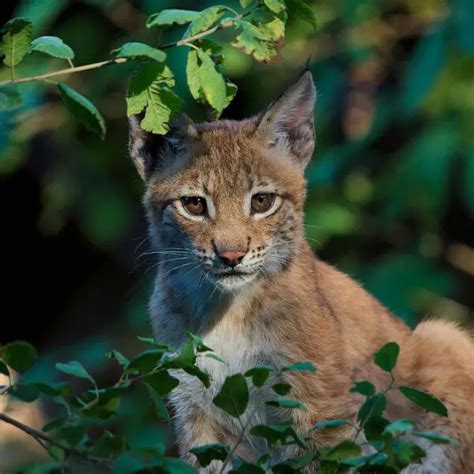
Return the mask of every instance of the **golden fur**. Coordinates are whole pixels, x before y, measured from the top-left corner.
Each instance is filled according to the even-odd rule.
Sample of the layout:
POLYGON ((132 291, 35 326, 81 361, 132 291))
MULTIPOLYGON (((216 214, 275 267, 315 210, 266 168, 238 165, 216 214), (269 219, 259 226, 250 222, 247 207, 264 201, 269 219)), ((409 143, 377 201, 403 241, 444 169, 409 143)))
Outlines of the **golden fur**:
MULTIPOLYGON (((317 374, 295 373, 284 375, 293 385, 292 397, 301 400, 308 408, 307 412, 294 411, 296 428, 303 433, 317 421, 338 418, 354 419, 363 397, 348 392, 354 381, 371 380, 380 389, 387 385, 389 377, 373 364, 373 354, 387 341, 397 341, 401 350, 395 374, 396 384, 407 385, 430 392, 443 401, 449 410, 448 418, 424 413, 394 390, 388 393, 388 418, 413 417, 420 429, 438 432, 460 442, 461 449, 446 447, 429 450, 424 467, 409 468, 406 472, 474 472, 474 345, 467 335, 449 323, 440 321, 425 321, 412 331, 352 279, 315 257, 304 238, 303 209, 305 193, 304 168, 312 153, 314 143, 313 124, 314 87, 310 74, 306 73, 295 85, 258 117, 239 122, 225 121, 194 125, 188 121, 174 128, 169 137, 162 141, 140 129, 136 116, 131 121, 131 154, 148 186, 145 201, 159 263, 154 294, 149 306, 156 339, 178 346, 185 340, 184 331, 193 331, 229 363, 225 366, 209 359, 201 362, 215 380, 212 388, 206 391, 192 376, 181 376, 181 384, 171 398, 176 412, 175 425, 181 453, 194 462, 187 450, 193 446, 214 442, 234 443, 241 427, 212 404, 212 398, 227 375, 245 370, 259 363, 269 363, 278 368, 295 361, 312 361, 318 368, 317 374), (246 269, 259 268, 258 272, 226 286, 215 271, 219 265, 217 254, 222 249, 246 251, 246 269), (246 213, 245 201, 251 191, 269 185, 283 200, 273 215, 257 220, 246 213), (214 215, 202 221, 193 220, 178 212, 179 198, 194 193, 205 195, 212 203, 214 215)), ((282 415, 263 406, 260 393, 251 397, 255 423, 281 421, 282 415)), ((314 432, 314 443, 325 446, 352 434, 352 428, 343 427, 314 432)), ((259 453, 258 439, 241 443, 238 454, 254 460, 259 453)), ((290 451, 282 451, 281 458, 290 455, 290 451)))

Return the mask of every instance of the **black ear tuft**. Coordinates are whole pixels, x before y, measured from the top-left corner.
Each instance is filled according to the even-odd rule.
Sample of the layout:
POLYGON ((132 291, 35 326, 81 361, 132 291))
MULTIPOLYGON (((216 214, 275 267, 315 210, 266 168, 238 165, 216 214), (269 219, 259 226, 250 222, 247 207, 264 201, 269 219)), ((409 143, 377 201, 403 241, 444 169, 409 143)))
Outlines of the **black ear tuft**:
POLYGON ((144 181, 148 181, 154 171, 165 166, 185 145, 186 139, 192 138, 197 136, 196 130, 191 120, 188 116, 183 114, 170 124, 170 130, 168 134, 164 135, 154 134, 143 129, 140 124, 143 118, 142 114, 129 116, 129 152, 139 174, 144 181))
POLYGON ((314 150, 315 141, 314 124, 314 109, 316 98, 316 91, 311 73, 305 70, 298 80, 293 84, 260 115, 257 132, 265 141, 268 147, 281 146, 286 147, 290 158, 303 169, 309 161, 314 150))

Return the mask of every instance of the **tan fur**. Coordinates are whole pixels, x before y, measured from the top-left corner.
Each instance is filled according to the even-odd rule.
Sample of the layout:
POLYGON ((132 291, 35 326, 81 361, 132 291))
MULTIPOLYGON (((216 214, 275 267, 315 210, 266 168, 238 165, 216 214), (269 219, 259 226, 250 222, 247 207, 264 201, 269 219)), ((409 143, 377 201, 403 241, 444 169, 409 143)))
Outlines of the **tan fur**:
MULTIPOLYGON (((411 468, 406 472, 474 472, 474 372, 474 345, 467 335, 447 322, 426 321, 412 331, 349 277, 316 258, 304 238, 303 213, 305 186, 302 170, 312 151, 312 116, 282 137, 278 129, 273 136, 272 124, 283 121, 279 115, 290 107, 293 121, 306 114, 308 105, 295 100, 289 105, 285 102, 301 92, 297 90, 283 97, 274 109, 260 117, 240 122, 225 121, 196 125, 191 134, 179 137, 179 147, 162 151, 160 157, 162 164, 150 172, 145 202, 160 263, 150 309, 156 339, 178 346, 183 343, 187 329, 196 333, 228 362, 227 366, 209 359, 199 362, 213 376, 213 386, 207 391, 194 377, 181 375, 181 384, 171 398, 176 412, 175 425, 182 455, 196 461, 187 452, 193 446, 214 442, 235 443, 240 425, 212 404, 212 399, 227 375, 245 370, 260 363, 268 363, 278 368, 295 361, 311 361, 319 368, 316 374, 287 373, 285 377, 295 386, 291 396, 307 404, 308 412, 294 412, 297 430, 304 432, 317 421, 336 418, 354 419, 363 397, 348 392, 354 381, 369 379, 381 389, 388 384, 387 375, 373 364, 373 354, 387 341, 396 341, 402 349, 395 375, 397 383, 428 391, 441 399, 450 411, 447 418, 424 413, 394 391, 389 393, 388 417, 410 416, 416 420, 420 429, 438 432, 459 441, 461 449, 441 447, 429 451, 425 467, 411 468), (261 265, 262 259, 270 262, 251 282, 233 291, 222 291, 211 277, 217 248, 247 251, 248 266, 261 265), (273 186, 283 200, 279 210, 264 219, 256 220, 245 214, 244 198, 256 183, 273 186), (192 194, 198 189, 212 197, 216 212, 214 218, 196 222, 180 215, 173 204, 183 196, 183 189, 192 194), (193 256, 178 268, 181 247, 193 256), (272 253, 285 256, 271 264, 272 253)), ((249 411, 254 414, 253 424, 283 421, 287 415, 262 405, 265 393, 254 393, 249 411)), ((314 432, 314 444, 328 445, 354 433, 346 427, 314 432)), ((247 438, 236 453, 248 459, 256 459, 261 448, 258 439, 247 438)), ((289 456, 291 451, 281 451, 280 457, 289 456)), ((304 83, 306 94, 311 93, 310 86, 304 83)))

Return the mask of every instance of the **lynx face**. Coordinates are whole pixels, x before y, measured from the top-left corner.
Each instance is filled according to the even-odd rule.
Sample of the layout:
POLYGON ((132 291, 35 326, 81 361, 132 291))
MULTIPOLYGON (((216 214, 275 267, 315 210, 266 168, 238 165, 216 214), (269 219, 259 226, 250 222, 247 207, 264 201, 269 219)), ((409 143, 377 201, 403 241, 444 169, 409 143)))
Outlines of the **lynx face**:
POLYGON ((307 73, 266 111, 256 118, 239 122, 223 121, 195 125, 188 122, 175 125, 170 136, 160 139, 143 131, 132 117, 130 149, 132 157, 147 185, 145 200, 151 233, 160 264, 169 275, 180 273, 211 282, 221 291, 233 291, 259 278, 268 278, 288 265, 302 240, 302 211, 304 200, 304 185, 303 170, 314 148, 313 123, 314 88, 311 76, 307 73))

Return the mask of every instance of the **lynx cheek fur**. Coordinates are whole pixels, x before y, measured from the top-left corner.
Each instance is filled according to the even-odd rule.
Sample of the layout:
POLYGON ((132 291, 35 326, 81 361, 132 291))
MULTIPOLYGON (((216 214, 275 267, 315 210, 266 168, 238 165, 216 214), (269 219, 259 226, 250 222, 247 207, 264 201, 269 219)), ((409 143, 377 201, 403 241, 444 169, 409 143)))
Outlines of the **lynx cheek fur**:
MULTIPOLYGON (((420 428, 440 433, 458 441, 462 448, 428 446, 424 465, 407 468, 409 473, 474 473, 474 372, 474 346, 466 335, 446 322, 424 321, 413 332, 349 277, 317 259, 304 239, 303 210, 305 193, 304 168, 312 156, 314 145, 313 113, 315 90, 311 73, 305 72, 299 80, 257 117, 241 121, 220 121, 195 125, 187 119, 174 124, 168 136, 160 137, 141 130, 137 116, 130 119, 130 154, 147 186, 145 201, 151 236, 159 261, 154 291, 150 305, 151 319, 156 339, 180 347, 186 330, 198 334, 228 365, 204 358, 201 363, 211 374, 214 382, 208 391, 192 377, 183 376, 171 400, 175 410, 175 429, 182 456, 194 462, 188 451, 190 447, 215 442, 234 444, 241 427, 211 402, 226 376, 263 363, 279 367, 295 361, 313 361, 318 368, 317 374, 287 374, 294 388, 292 395, 306 404, 308 412, 294 412, 296 426, 302 433, 317 421, 336 418, 353 419, 361 401, 358 395, 348 393, 353 381, 367 378, 380 387, 387 385, 386 377, 372 362, 372 355, 387 341, 396 341, 401 349, 396 375, 397 383, 433 392, 450 410, 447 418, 419 412, 408 402, 397 396, 389 398, 388 417, 408 416, 416 420, 420 428)), ((351 429, 342 427, 315 432, 314 444, 325 445, 351 435, 351 429)), ((253 396, 254 424, 279 422, 278 413, 271 410, 253 396)), ((239 446, 237 454, 250 460, 257 458, 262 447, 257 439, 248 439, 239 446)), ((213 463, 207 470, 214 473, 220 467, 213 463)), ((294 453, 282 451, 279 456, 284 457, 294 453)))

